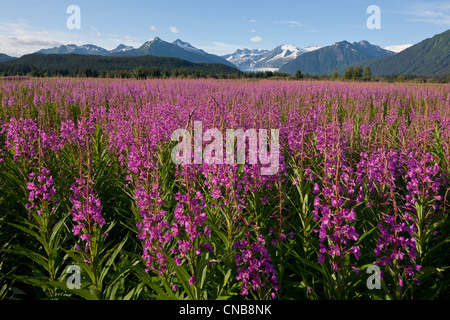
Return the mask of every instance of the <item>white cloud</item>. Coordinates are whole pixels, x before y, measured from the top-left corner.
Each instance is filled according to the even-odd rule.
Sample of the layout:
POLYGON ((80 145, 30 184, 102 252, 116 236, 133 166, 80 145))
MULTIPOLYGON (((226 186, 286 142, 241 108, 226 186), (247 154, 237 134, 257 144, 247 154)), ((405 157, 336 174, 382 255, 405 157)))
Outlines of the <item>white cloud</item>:
POLYGON ((181 30, 174 26, 170 26, 172 27, 169 27, 169 29, 172 33, 177 34, 181 32, 181 30))
POLYGON ((55 32, 50 32, 47 30, 38 30, 30 25, 29 25, 27 20, 21 19, 10 21, 0 22, 0 52, 13 56, 19 56, 35 52, 43 48, 54 47, 70 43, 81 45, 80 41, 73 41, 77 37, 74 35, 68 35, 67 33, 55 32))
POLYGON ((249 22, 254 23, 258 22, 257 21, 256 19, 252 19, 250 20, 249 21, 249 22))
POLYGON ((255 33, 256 31, 257 30, 254 29, 250 30, 251 33, 255 33))
POLYGON ((91 30, 93 30, 93 34, 97 36, 101 36, 102 34, 95 28, 91 26, 91 30))
POLYGON ((155 31, 159 30, 158 29, 156 26, 152 25, 149 27, 149 30, 155 31))
POLYGON ((125 40, 135 41, 139 41, 139 39, 135 37, 126 35, 120 35, 112 34, 108 34, 108 36, 116 39, 125 40))
POLYGON ((257 37, 253 37, 249 40, 252 42, 259 42, 263 41, 263 38, 259 36, 255 36, 257 37))
POLYGON ((211 43, 206 45, 200 46, 202 45, 196 46, 199 48, 209 53, 215 54, 220 56, 222 55, 229 54, 234 52, 238 49, 243 47, 235 44, 231 44, 220 42, 213 42, 211 43))
MULTIPOLYGON (((123 44, 135 47, 138 47, 142 45, 142 41, 141 41, 136 37, 125 35, 108 34, 108 35, 112 41, 116 44, 116 47, 119 44, 123 44)), ((110 48, 113 49, 113 47, 110 48)))
POLYGON ((450 2, 428 2, 426 3, 417 3, 411 6, 412 9, 402 12, 413 17, 407 20, 413 22, 422 22, 435 24, 440 25, 450 25, 450 2))
POLYGON ((291 27, 304 27, 305 25, 298 21, 290 20, 284 20, 280 21, 275 21, 275 23, 280 24, 287 24, 291 27))

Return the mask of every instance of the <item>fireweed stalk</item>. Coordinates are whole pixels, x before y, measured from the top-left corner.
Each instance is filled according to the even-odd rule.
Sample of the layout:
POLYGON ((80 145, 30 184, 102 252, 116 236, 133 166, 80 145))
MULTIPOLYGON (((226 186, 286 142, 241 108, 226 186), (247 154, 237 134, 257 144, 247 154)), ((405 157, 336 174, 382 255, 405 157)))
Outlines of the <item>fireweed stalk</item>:
MULTIPOLYGON (((219 212, 223 212, 224 216, 218 215, 213 218, 228 237, 228 255, 232 255, 236 268, 237 274, 234 278, 240 282, 240 294, 245 297, 251 293, 259 299, 263 299, 268 297, 275 298, 277 289, 279 291, 278 280, 263 235, 259 232, 259 228, 253 221, 249 221, 247 217, 248 213, 246 200, 250 192, 254 192, 258 189, 252 183, 254 174, 259 175, 259 169, 251 166, 244 166, 244 172, 238 172, 238 165, 213 165, 203 167, 203 175, 207 178, 205 182, 208 187, 211 199, 219 204, 212 204, 210 209, 214 211, 218 207, 222 208, 219 212)), ((265 180, 255 180, 265 186, 265 180)))
MULTIPOLYGON (((419 271, 422 266, 414 264, 416 257, 416 246, 414 234, 417 228, 409 214, 405 214, 400 208, 395 196, 396 188, 395 184, 396 180, 391 172, 400 166, 398 160, 403 158, 396 157, 395 153, 391 151, 387 153, 384 150, 384 154, 380 154, 382 163, 384 162, 384 174, 388 189, 387 199, 386 203, 391 203, 391 210, 388 212, 381 212, 382 216, 378 224, 380 234, 374 251, 379 260, 374 263, 384 268, 391 267, 394 279, 400 287, 403 287, 403 281, 414 276, 414 269, 419 271)), ((401 297, 401 290, 395 289, 395 296, 401 297)), ((386 275, 386 271, 382 271, 382 276, 386 275)))
POLYGON ((265 298, 270 293, 271 298, 275 299, 276 295, 275 291, 279 291, 278 280, 271 261, 272 260, 266 247, 264 237, 257 232, 258 228, 256 225, 256 242, 251 239, 251 226, 249 222, 243 215, 243 211, 245 208, 245 198, 242 198, 243 202, 238 200, 240 196, 238 190, 231 182, 231 194, 233 206, 236 211, 240 222, 244 227, 244 240, 236 240, 233 247, 236 251, 234 258, 236 262, 237 272, 236 280, 240 280, 242 284, 240 287, 241 291, 240 295, 249 295, 249 289, 254 291, 259 299, 265 298))
POLYGON ((171 233, 168 231, 169 225, 166 219, 167 212, 160 207, 163 205, 159 188, 160 184, 157 170, 154 164, 151 160, 151 153, 145 149, 137 146, 132 146, 130 152, 128 164, 129 170, 129 174, 127 178, 130 182, 134 182, 135 190, 134 194, 137 208, 141 219, 136 225, 139 231, 138 238, 144 241, 143 254, 143 258, 146 264, 146 271, 154 270, 161 274, 167 271, 166 259, 162 253, 164 250, 163 246, 171 241, 171 233))
POLYGON ((177 202, 174 213, 174 222, 172 225, 172 234, 177 240, 177 248, 172 248, 171 253, 176 255, 175 258, 177 265, 181 265, 183 261, 187 261, 191 275, 189 284, 194 285, 196 281, 195 267, 198 260, 198 256, 207 251, 212 252, 213 250, 207 239, 210 236, 211 230, 205 223, 208 219, 205 210, 206 205, 203 194, 201 190, 196 190, 196 185, 198 185, 197 177, 199 176, 199 167, 196 165, 188 165, 182 167, 178 175, 183 190, 174 195, 177 202))
POLYGON ((92 153, 91 146, 94 135, 95 125, 94 119, 92 118, 83 119, 78 122, 76 131, 72 135, 77 144, 79 157, 79 171, 78 176, 70 188, 71 193, 69 199, 72 203, 72 207, 71 211, 73 223, 72 233, 79 239, 79 244, 76 245, 76 249, 81 255, 92 271, 93 275, 91 279, 94 288, 99 291, 101 290, 101 285, 99 277, 99 263, 101 247, 100 248, 101 237, 106 237, 109 235, 101 231, 106 222, 102 214, 103 207, 95 189, 95 184, 92 178, 93 170, 91 160, 92 153))
POLYGON ((336 127, 341 125, 335 122, 329 124, 327 128, 318 131, 317 143, 316 147, 323 162, 323 172, 317 174, 316 178, 322 179, 314 181, 313 193, 317 194, 321 191, 322 197, 317 195, 314 200, 314 221, 320 221, 319 229, 313 230, 319 234, 320 242, 318 256, 318 263, 324 263, 327 259, 331 265, 333 271, 336 275, 335 298, 341 299, 345 293, 345 285, 350 267, 355 273, 359 272, 356 268, 347 262, 351 253, 358 260, 361 255, 359 246, 353 245, 359 237, 354 225, 356 218, 356 213, 352 207, 356 202, 357 193, 355 191, 356 186, 350 166, 344 162, 345 156, 344 152, 346 144, 336 127))
POLYGON ((101 229, 105 224, 105 220, 102 216, 101 212, 103 208, 94 188, 94 183, 89 176, 77 178, 75 183, 70 188, 71 191, 70 200, 73 204, 71 212, 75 224, 72 229, 73 234, 81 240, 82 246, 77 245, 76 248, 83 254, 86 263, 93 264, 98 250, 98 239, 101 235, 101 229))
MULTIPOLYGON (((276 298, 276 293, 279 289, 278 280, 264 237, 260 232, 261 228, 256 221, 249 220, 246 216, 250 213, 248 200, 262 190, 275 190, 274 186, 283 174, 285 165, 281 155, 281 163, 277 174, 271 175, 263 175, 258 164, 245 164, 241 166, 234 164, 219 164, 203 165, 203 176, 208 179, 204 182, 210 191, 210 197, 215 201, 219 201, 218 205, 223 211, 226 216, 222 217, 215 217, 223 227, 225 232, 229 235, 229 253, 233 253, 237 274, 235 278, 240 282, 240 295, 245 296, 251 294, 259 299, 276 298)), ((276 245, 286 238, 281 227, 283 217, 281 213, 282 208, 280 202, 280 211, 275 212, 274 216, 279 220, 279 227, 275 233, 272 228, 266 231, 270 236, 279 235, 279 239, 273 239, 271 244, 276 245)), ((250 148, 250 141, 244 150, 244 158, 247 153, 250 159, 253 153, 263 152, 250 148)), ((264 197, 261 201, 263 206, 267 202, 268 198, 264 197)), ((259 220, 258 211, 254 220, 259 220)), ((267 219, 272 219, 273 215, 268 215, 267 219)), ((213 203, 212 210, 217 206, 213 203)))
MULTIPOLYGON (((29 234, 34 237, 36 229, 38 236, 34 238, 41 243, 45 252, 45 260, 47 263, 48 280, 54 281, 56 277, 55 265, 56 257, 55 250, 56 252, 55 244, 52 240, 54 227, 56 222, 55 213, 57 209, 58 203, 56 199, 56 190, 51 170, 47 168, 44 162, 47 157, 54 156, 53 151, 57 153, 58 138, 57 133, 49 128, 45 128, 42 124, 42 119, 22 119, 17 120, 13 118, 1 131, 6 131, 6 140, 5 145, 13 155, 13 160, 27 178, 27 182, 26 189, 28 194, 25 208, 28 213, 28 217, 29 221, 35 230, 31 230, 29 234)), ((55 296, 55 289, 46 290, 45 291, 48 296, 55 296)))

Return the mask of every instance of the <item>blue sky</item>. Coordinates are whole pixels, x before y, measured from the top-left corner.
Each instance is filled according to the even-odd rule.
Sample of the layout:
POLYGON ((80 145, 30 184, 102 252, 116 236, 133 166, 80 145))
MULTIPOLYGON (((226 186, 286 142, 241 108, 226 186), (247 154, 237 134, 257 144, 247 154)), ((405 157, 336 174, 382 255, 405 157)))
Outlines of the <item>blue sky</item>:
POLYGON ((0 17, 0 52, 16 56, 37 51, 42 48, 47 48, 71 43, 80 44, 92 43, 110 50, 121 43, 137 47, 157 36, 164 40, 171 42, 178 38, 208 52, 220 55, 233 52, 238 48, 248 48, 271 49, 281 44, 290 44, 300 47, 313 45, 326 46, 338 41, 346 40, 351 42, 365 40, 383 47, 391 45, 414 44, 450 28, 450 1, 345 0, 341 1, 259 0, 242 0, 210 1, 198 0, 147 1, 129 0, 123 1, 83 0, 16 0, 1 4, 0 17), (381 28, 370 30, 365 24, 370 15, 366 12, 368 5, 377 5, 381 10, 381 28), (81 28, 72 30, 67 28, 66 21, 70 15, 66 12, 69 5, 77 5, 81 12, 81 28))

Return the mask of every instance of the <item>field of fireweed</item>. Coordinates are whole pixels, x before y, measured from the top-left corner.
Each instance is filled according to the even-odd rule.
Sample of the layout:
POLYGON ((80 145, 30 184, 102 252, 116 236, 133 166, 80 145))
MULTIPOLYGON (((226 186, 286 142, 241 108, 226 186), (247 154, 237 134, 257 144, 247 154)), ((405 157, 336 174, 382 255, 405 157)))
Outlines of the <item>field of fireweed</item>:
MULTIPOLYGON (((449 297, 449 253, 450 87, 446 85, 286 81, 196 80, 177 79, 153 80, 20 79, 0 81, 0 295, 4 299, 376 299, 432 299, 449 297), (210 161, 175 164, 171 157, 173 148, 179 143, 170 139, 177 128, 192 132, 196 121, 201 122, 203 132, 214 127, 225 135, 227 129, 267 129, 269 146, 274 142, 271 129, 277 129, 280 149, 278 171, 274 174, 262 174, 262 168, 269 164, 254 163, 234 164, 210 161)), ((213 155, 226 150, 211 150, 212 142, 203 136, 203 147, 213 155)))

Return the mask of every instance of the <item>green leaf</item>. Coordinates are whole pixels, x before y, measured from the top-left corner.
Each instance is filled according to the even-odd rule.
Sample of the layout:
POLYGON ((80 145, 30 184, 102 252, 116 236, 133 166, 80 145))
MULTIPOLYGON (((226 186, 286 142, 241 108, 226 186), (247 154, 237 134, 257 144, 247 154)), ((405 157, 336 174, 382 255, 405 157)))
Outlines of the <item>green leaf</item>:
POLYGON ((176 274, 178 278, 181 282, 185 291, 188 295, 189 299, 194 300, 195 300, 195 296, 192 287, 189 283, 190 278, 188 274, 184 268, 176 264, 175 260, 166 253, 162 251, 160 251, 167 259, 169 263, 175 270, 176 274))
POLYGON ((363 233, 359 238, 357 242, 356 241, 355 245, 358 245, 361 241, 375 230, 379 227, 377 226, 368 231, 363 233))
POLYGON ((40 254, 29 249, 24 248, 17 245, 11 249, 1 250, 2 251, 6 251, 4 252, 20 255, 22 255, 29 258, 36 263, 41 266, 48 272, 49 272, 49 267, 48 263, 47 258, 41 255, 40 254))
POLYGON ((111 255, 107 254, 105 258, 108 258, 107 263, 106 261, 105 265, 100 274, 99 281, 99 283, 103 283, 103 281, 108 272, 112 265, 115 259, 128 239, 128 234, 120 243, 115 246, 111 251, 113 251, 111 255))
POLYGON ((51 234, 49 240, 49 244, 50 248, 57 248, 61 234, 60 232, 65 223, 65 221, 70 214, 66 214, 62 219, 58 221, 56 225, 54 226, 51 234))
POLYGON ((48 284, 52 286, 62 290, 78 296, 86 300, 99 300, 97 296, 95 295, 89 290, 85 288, 77 289, 70 289, 68 288, 66 283, 64 283, 57 281, 49 281, 48 284))
POLYGON ((152 277, 148 274, 141 268, 135 268, 134 271, 135 273, 141 281, 143 283, 147 285, 153 290, 156 292, 155 297, 155 299, 160 300, 178 300, 178 298, 172 293, 170 289, 165 292, 153 281, 152 282, 152 277))
POLYGON ((130 291, 128 294, 123 297, 123 300, 130 300, 134 297, 132 296, 139 296, 140 293, 144 287, 144 285, 143 283, 139 283, 138 285, 131 290, 130 291))
POLYGON ((38 241, 45 247, 47 246, 47 244, 43 237, 42 237, 37 233, 31 229, 24 226, 13 223, 7 223, 10 225, 30 235, 36 239, 38 241))
POLYGON ((84 258, 82 256, 79 251, 73 250, 67 250, 63 248, 61 249, 66 252, 68 256, 74 260, 77 264, 77 266, 81 268, 89 277, 92 283, 94 283, 95 278, 92 270, 90 265, 88 263, 84 262, 84 258))

